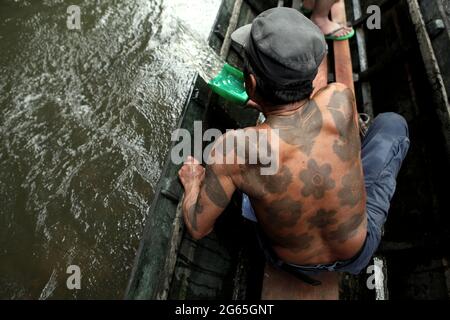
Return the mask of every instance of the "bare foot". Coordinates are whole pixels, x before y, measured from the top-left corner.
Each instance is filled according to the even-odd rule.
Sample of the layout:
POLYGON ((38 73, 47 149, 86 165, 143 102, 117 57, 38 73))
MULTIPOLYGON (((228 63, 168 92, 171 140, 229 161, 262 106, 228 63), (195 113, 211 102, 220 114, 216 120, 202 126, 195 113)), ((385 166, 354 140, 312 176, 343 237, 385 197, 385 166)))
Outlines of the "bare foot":
POLYGON ((327 35, 333 33, 333 35, 334 36, 339 37, 344 36, 348 34, 352 31, 352 28, 339 24, 330 20, 329 18, 319 17, 312 15, 311 19, 322 31, 324 35, 327 35), (337 30, 341 28, 343 28, 337 32, 334 33, 333 32, 337 30))
POLYGON ((311 12, 314 8, 315 4, 315 0, 304 0, 303 3, 303 8, 308 9, 306 10, 311 10, 311 12))

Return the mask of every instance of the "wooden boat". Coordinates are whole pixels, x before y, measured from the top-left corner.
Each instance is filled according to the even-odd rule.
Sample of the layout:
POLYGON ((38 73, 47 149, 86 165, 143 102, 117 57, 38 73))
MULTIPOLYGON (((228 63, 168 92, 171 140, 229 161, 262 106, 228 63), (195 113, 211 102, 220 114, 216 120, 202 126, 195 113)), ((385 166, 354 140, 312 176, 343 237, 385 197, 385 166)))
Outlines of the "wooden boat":
MULTIPOLYGON (((312 288, 266 266, 258 247, 251 227, 240 217, 240 195, 235 194, 229 206, 219 220, 213 233, 200 241, 193 241, 184 230, 179 203, 183 193, 177 177, 178 168, 167 159, 145 227, 125 296, 131 299, 326 299, 450 298, 450 275, 448 249, 450 223, 446 184, 449 180, 450 130, 450 112, 448 94, 450 87, 450 70, 448 54, 450 47, 450 11, 445 1, 392 0, 367 1, 361 0, 342 0, 332 11, 333 19, 344 22, 350 19, 357 31, 353 39, 340 43, 334 43, 315 83, 316 87, 335 81, 343 82, 354 89, 360 111, 372 116, 381 112, 392 111, 402 114, 409 123, 412 143, 410 153, 400 174, 383 241, 374 259, 372 271, 358 276, 331 274, 326 275, 322 286, 312 288), (369 30, 366 23, 372 15, 366 11, 367 6, 376 4, 381 9, 382 29, 369 30)), ((254 124, 258 117, 256 111, 232 104, 211 93, 206 84, 198 76, 193 82, 190 94, 178 126, 193 132, 193 120, 202 120, 205 128, 212 127, 221 129, 246 127, 254 124)), ((250 0, 223 0, 214 28, 209 40, 211 47, 232 65, 242 67, 242 56, 230 41, 230 34, 237 27, 248 23, 263 10, 279 5, 298 7, 300 1, 250 0)))

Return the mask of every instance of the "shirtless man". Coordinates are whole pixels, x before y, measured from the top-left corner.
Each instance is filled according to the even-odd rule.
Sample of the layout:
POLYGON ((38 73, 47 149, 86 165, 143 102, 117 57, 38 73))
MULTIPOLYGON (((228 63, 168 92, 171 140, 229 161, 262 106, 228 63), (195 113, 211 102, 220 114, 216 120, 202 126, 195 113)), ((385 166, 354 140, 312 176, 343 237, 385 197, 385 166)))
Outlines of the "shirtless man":
POLYGON ((178 172, 185 191, 183 214, 188 231, 196 240, 206 236, 213 228, 215 221, 227 206, 236 189, 243 191, 243 216, 256 222, 265 240, 266 257, 277 266, 286 265, 301 273, 312 271, 343 271, 358 273, 368 264, 380 241, 382 226, 386 219, 390 201, 395 189, 395 180, 409 145, 406 121, 401 116, 391 113, 379 115, 369 130, 361 148, 357 118, 358 114, 353 93, 342 84, 331 84, 311 96, 313 90, 312 82, 327 51, 327 47, 320 29, 296 10, 285 8, 274 8, 259 15, 252 24, 238 29, 232 39, 244 47, 246 56, 245 79, 246 89, 254 107, 264 113, 267 121, 254 127, 229 132, 217 140, 209 158, 218 160, 222 157, 236 158, 236 149, 223 153, 218 147, 230 138, 252 130, 259 132, 265 130, 278 139, 278 147, 270 146, 278 156, 277 172, 273 175, 262 175, 258 164, 216 164, 202 166, 191 156, 178 172))

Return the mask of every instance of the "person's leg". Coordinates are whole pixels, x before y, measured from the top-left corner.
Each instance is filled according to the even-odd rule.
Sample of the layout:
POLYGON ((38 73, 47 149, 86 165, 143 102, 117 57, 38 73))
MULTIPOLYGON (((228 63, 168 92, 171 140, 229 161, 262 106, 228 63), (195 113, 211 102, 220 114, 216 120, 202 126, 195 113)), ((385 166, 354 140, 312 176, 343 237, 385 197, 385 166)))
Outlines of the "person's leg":
POLYGON ((330 20, 329 16, 331 8, 338 0, 316 0, 315 3, 313 12, 311 16, 311 20, 320 28, 325 35, 330 34, 339 29, 342 28, 342 29, 332 35, 339 37, 349 34, 352 30, 351 28, 344 26, 330 20))
POLYGON ((396 188, 396 179, 404 159, 408 151, 410 142, 408 128, 406 121, 403 117, 395 113, 384 113, 377 116, 368 130, 362 144, 362 162, 364 173, 367 196, 367 203, 366 203, 369 220, 377 227, 379 232, 386 221, 390 203, 396 188))
POLYGON ((387 218, 391 200, 395 192, 397 175, 406 156, 410 145, 408 126, 406 120, 401 116, 392 112, 379 114, 370 126, 362 143, 362 151, 361 155, 365 181, 365 185, 367 196, 366 205, 366 209, 368 217, 368 229, 376 241, 373 245, 375 251, 381 240, 382 229, 385 223, 387 218))
POLYGON ((387 218, 391 200, 396 188, 396 179, 409 147, 408 127, 404 118, 396 113, 384 113, 377 116, 368 130, 362 144, 362 162, 364 174, 367 197, 366 204, 366 209, 368 220, 368 227, 367 237, 363 248, 360 254, 350 264, 343 267, 338 270, 356 274, 360 273, 368 264, 373 256, 378 247, 381 240, 381 230, 387 218))

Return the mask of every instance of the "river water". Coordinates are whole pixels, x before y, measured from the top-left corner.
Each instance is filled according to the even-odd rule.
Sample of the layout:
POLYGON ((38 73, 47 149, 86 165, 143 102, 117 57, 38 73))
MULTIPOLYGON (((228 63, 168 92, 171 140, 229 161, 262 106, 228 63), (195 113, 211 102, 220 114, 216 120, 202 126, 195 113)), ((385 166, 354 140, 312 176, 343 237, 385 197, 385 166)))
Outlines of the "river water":
POLYGON ((170 133, 175 128, 195 72, 208 76, 210 68, 214 74, 220 64, 206 43, 220 4, 221 0, 148 0, 72 1, 50 0, 39 1, 0 0, 0 298, 26 299, 99 298, 122 298, 130 272, 142 229, 170 143, 170 133), (81 290, 69 290, 66 285, 67 267, 75 264, 81 269, 81 290), (69 30, 66 25, 68 5, 79 5, 81 30, 69 30))

